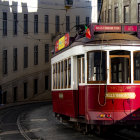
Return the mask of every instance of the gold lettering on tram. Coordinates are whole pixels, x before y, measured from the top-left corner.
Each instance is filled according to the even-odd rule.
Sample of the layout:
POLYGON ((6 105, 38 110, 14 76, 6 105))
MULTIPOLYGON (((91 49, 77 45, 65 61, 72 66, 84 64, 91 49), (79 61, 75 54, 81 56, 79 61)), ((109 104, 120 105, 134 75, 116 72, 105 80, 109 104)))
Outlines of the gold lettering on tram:
POLYGON ((106 95, 106 99, 135 99, 136 98, 136 94, 133 92, 108 92, 106 95))

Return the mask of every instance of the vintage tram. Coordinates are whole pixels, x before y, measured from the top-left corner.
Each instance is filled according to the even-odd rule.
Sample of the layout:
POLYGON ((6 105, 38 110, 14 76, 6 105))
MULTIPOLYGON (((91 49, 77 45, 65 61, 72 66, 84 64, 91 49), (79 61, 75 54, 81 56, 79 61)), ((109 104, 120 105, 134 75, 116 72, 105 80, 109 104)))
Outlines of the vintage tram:
POLYGON ((53 110, 56 116, 62 120, 73 121, 80 127, 84 126, 90 130, 94 129, 94 128, 100 132, 102 127, 103 126, 115 124, 129 124, 134 125, 140 123, 140 39, 134 35, 129 35, 130 32, 134 34, 138 34, 138 25, 95 25, 90 28, 91 32, 94 31, 93 36, 89 39, 85 37, 80 38, 75 41, 69 46, 66 42, 70 40, 68 34, 60 39, 57 43, 57 48, 55 53, 51 60, 52 74, 52 94, 53 110), (65 45, 64 44, 67 44, 65 49, 58 51, 59 44, 62 49, 65 45), (129 33, 128 33, 123 30, 127 28, 129 33), (61 40, 64 40, 65 43, 61 40))

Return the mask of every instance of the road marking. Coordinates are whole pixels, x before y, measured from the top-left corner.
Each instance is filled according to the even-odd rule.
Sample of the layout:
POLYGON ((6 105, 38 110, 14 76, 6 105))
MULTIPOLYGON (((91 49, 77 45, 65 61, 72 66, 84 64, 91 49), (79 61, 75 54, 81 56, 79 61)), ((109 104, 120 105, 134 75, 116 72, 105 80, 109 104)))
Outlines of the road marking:
POLYGON ((46 119, 32 119, 29 121, 36 122, 36 121, 40 122, 49 121, 46 119))

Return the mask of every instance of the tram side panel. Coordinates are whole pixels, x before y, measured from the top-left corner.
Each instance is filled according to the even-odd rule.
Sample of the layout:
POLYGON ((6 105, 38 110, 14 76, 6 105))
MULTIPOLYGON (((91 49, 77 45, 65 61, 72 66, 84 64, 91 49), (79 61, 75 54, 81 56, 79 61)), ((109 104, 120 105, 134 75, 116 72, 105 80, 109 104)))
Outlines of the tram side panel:
POLYGON ((85 114, 85 88, 86 90, 85 86, 79 86, 79 116, 84 116, 85 114))
POLYGON ((66 90, 64 91, 52 91, 53 103, 53 111, 56 113, 68 116, 73 118, 77 117, 78 113, 78 91, 76 90, 66 90))
POLYGON ((93 124, 97 123, 104 124, 113 124, 114 122, 121 121, 133 121, 140 120, 140 93, 139 95, 140 90, 140 86, 138 85, 108 85, 107 88, 107 92, 110 93, 121 94, 128 93, 132 94, 135 93, 135 99, 105 99, 105 95, 106 87, 105 85, 90 85, 88 86, 87 86, 85 91, 87 91, 85 98, 85 105, 86 103, 85 114, 86 120, 93 124))

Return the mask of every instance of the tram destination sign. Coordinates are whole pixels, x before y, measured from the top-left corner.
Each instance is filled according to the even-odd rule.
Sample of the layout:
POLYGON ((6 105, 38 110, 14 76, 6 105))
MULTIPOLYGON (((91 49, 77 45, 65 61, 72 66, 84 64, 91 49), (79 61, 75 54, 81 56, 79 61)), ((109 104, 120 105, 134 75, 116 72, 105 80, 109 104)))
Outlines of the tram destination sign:
POLYGON ((121 32, 122 30, 121 26, 117 25, 119 26, 115 25, 95 25, 94 27, 94 31, 97 32, 121 32))
POLYGON ((57 52, 63 49, 64 48, 69 46, 69 34, 68 33, 66 34, 58 40, 56 41, 55 46, 55 52, 57 52))

